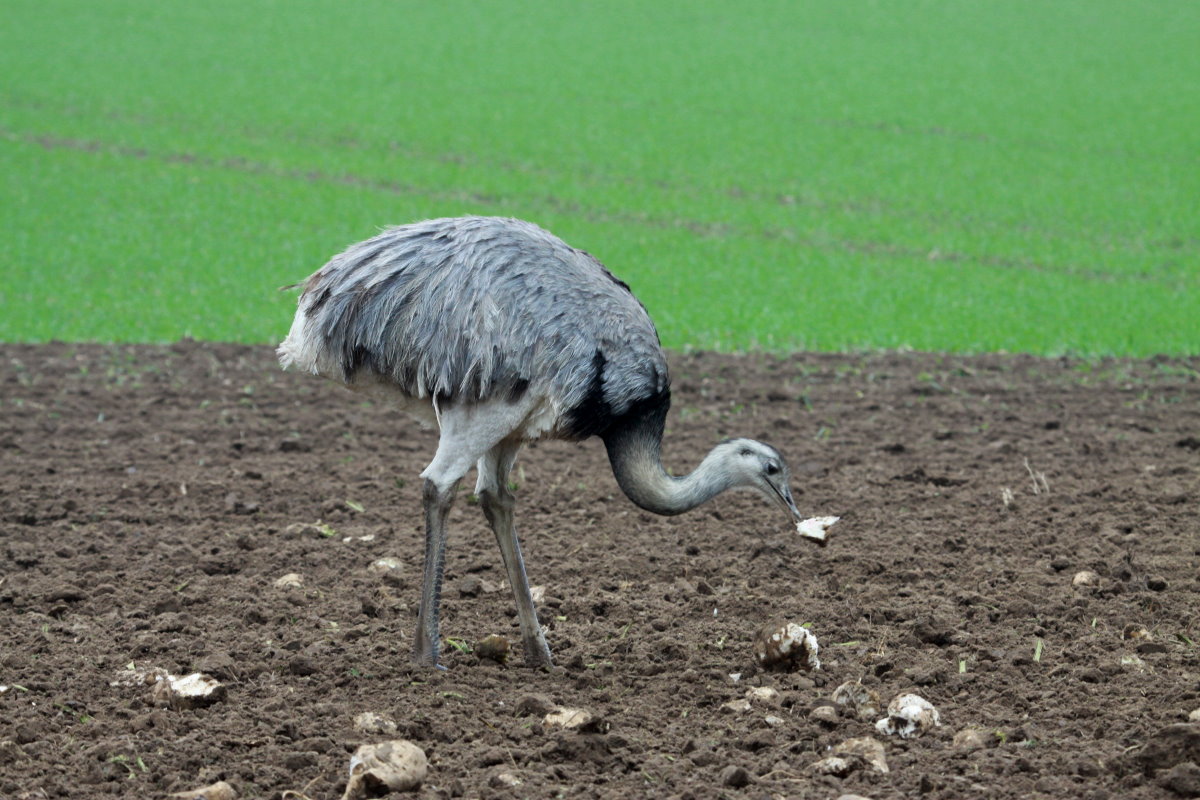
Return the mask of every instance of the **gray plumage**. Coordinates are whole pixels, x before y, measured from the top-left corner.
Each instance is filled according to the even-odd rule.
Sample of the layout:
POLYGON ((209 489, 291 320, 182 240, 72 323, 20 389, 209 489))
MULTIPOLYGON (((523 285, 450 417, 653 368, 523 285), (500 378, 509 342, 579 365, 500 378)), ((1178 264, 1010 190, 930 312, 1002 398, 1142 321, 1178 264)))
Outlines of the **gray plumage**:
MULTIPOLYGON (((439 402, 472 402, 529 392, 554 399, 558 412, 579 408, 594 389, 596 360, 604 359, 601 400, 612 415, 622 416, 637 399, 668 396, 668 370, 655 329, 645 310, 628 288, 591 256, 530 223, 505 219, 469 217, 431 220, 390 229, 341 253, 306 281, 299 308, 306 325, 299 338, 294 330, 280 350, 282 363, 349 383, 384 381, 412 398, 437 398, 439 402)), ((564 423, 552 435, 569 438, 601 432, 596 430, 574 431, 564 423)))
POLYGON ((432 220, 391 228, 340 253, 305 281, 292 328, 278 349, 281 365, 336 380, 356 389, 384 393, 440 427, 438 451, 425 472, 426 552, 422 596, 413 654, 416 663, 437 665, 438 616, 446 534, 445 521, 458 483, 473 465, 478 469, 477 494, 498 541, 517 605, 528 663, 550 666, 550 654, 535 613, 512 519, 513 501, 507 478, 522 443, 542 436, 578 440, 594 435, 603 438, 619 486, 637 505, 660 514, 680 514, 725 490, 742 486, 754 488, 800 521, 789 487, 787 464, 773 447, 744 438, 720 442, 690 476, 670 477, 661 464, 661 443, 670 397, 667 363, 649 315, 631 291, 596 259, 530 223, 510 219, 467 217, 432 220))

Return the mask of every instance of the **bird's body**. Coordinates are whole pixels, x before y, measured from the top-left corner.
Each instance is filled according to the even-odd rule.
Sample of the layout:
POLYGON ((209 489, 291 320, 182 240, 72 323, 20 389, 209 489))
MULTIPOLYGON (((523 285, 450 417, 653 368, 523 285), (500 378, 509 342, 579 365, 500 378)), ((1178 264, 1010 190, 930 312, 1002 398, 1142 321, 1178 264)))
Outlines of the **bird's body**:
POLYGON ((428 664, 437 663, 437 620, 448 510, 458 483, 473 465, 478 468, 477 495, 497 538, 517 603, 527 660, 549 666, 550 654, 535 614, 512 521, 513 500, 507 478, 522 443, 541 437, 577 440, 596 435, 604 439, 618 484, 635 503, 657 513, 678 514, 735 485, 754 486, 800 519, 787 486, 787 467, 773 447, 742 438, 721 443, 689 477, 671 478, 661 466, 660 447, 670 396, 667 362, 648 313, 634 295, 597 260, 530 223, 500 218, 467 217, 433 220, 392 228, 339 254, 305 281, 293 327, 278 349, 281 364, 345 383, 352 388, 391 395, 412 413, 437 423, 441 431, 437 453, 425 471, 426 551, 424 584, 413 660, 428 664))
POLYGON ((523 433, 528 439, 543 436, 576 440, 598 434, 640 400, 669 400, 667 364, 648 314, 630 291, 594 258, 527 222, 470 217, 429 221, 392 228, 343 252, 305 282, 298 315, 280 350, 282 363, 356 386, 396 393, 417 412, 503 399, 514 403, 530 396, 538 401, 523 433))

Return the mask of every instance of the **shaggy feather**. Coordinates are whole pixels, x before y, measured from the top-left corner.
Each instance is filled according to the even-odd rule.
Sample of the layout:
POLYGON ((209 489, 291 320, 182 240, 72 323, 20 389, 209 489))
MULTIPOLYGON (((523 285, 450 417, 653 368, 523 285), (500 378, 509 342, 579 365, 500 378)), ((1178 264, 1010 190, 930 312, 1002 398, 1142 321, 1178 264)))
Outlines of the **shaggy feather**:
POLYGON ((634 405, 651 398, 667 403, 669 396, 668 370, 655 329, 642 304, 600 262, 531 223, 511 219, 470 217, 431 220, 389 229, 340 253, 304 282, 294 325, 278 351, 281 364, 354 385, 390 384, 410 398, 437 398, 440 404, 474 403, 499 397, 518 398, 529 392, 552 402, 561 418, 555 435, 574 439, 602 433, 634 405))

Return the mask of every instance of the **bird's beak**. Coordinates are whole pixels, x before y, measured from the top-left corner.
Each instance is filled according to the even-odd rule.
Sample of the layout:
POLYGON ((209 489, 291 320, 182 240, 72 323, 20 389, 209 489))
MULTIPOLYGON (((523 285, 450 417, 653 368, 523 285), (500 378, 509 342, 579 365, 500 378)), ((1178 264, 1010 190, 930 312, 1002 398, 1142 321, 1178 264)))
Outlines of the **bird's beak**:
POLYGON ((789 487, 785 486, 779 494, 781 504, 785 511, 789 512, 796 523, 800 522, 802 518, 793 498, 789 487))
POLYGON ((796 524, 796 530, 801 535, 816 542, 823 547, 827 542, 801 529, 800 525, 804 520, 796 506, 796 500, 792 500, 792 489, 785 486, 781 488, 771 485, 775 492, 775 504, 792 516, 792 522, 796 524))
POLYGON ((833 522, 822 525, 815 525, 807 524, 796 505, 789 488, 785 485, 782 489, 776 489, 777 502, 784 510, 790 514, 799 535, 812 541, 822 547, 827 546, 827 541, 824 528, 833 522))

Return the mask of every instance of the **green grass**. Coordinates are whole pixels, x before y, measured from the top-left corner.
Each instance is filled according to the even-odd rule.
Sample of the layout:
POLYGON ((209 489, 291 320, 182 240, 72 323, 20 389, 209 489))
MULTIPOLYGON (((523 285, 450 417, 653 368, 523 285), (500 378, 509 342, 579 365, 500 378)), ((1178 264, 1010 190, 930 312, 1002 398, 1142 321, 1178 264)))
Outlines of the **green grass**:
POLYGON ((274 289, 308 275, 336 251, 384 226, 432 216, 479 213, 529 218, 596 255, 634 287, 672 348, 998 350, 1090 354, 1200 354, 1200 7, 1187 0, 1146 4, 1104 0, 876 3, 872 0, 760 3, 442 3, 219 0, 193 4, 139 0, 7 0, 0 42, 0 340, 170 341, 181 337, 276 342, 287 330, 295 298, 274 289))

